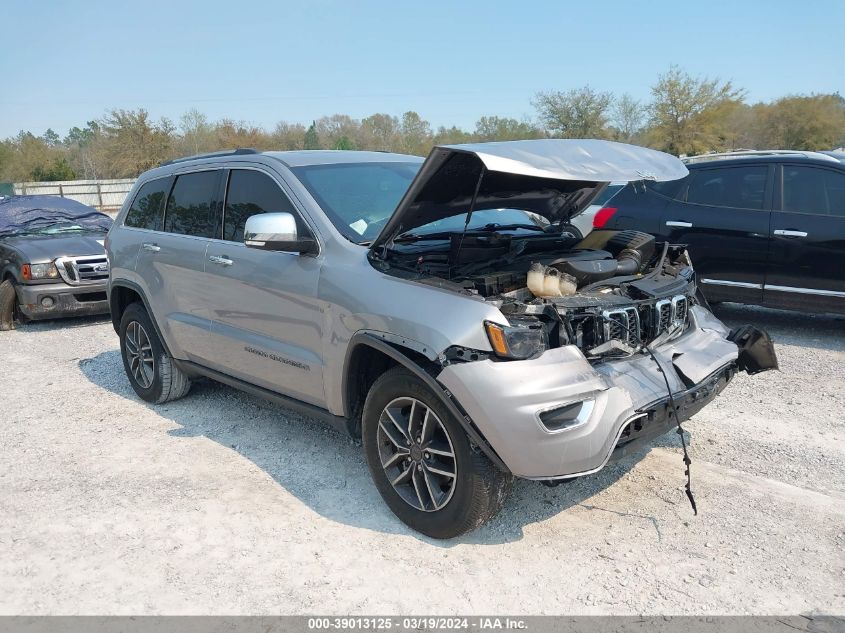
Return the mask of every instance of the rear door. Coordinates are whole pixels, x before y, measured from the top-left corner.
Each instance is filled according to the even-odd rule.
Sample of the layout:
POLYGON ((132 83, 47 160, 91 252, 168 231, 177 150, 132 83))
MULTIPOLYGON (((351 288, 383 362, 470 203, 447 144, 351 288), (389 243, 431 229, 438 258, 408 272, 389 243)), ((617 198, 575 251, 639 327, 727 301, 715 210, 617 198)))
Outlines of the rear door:
POLYGON ((147 297, 156 320, 173 354, 180 358, 205 362, 210 355, 209 338, 211 320, 207 305, 209 296, 213 296, 217 290, 204 273, 205 253, 210 239, 220 235, 221 207, 220 187, 222 170, 216 169, 181 173, 176 176, 168 196, 161 230, 145 233, 137 258, 136 272, 147 284, 147 297))
POLYGON ((745 301, 755 303, 762 301, 762 291, 767 264, 774 164, 758 163, 692 169, 685 189, 678 198, 665 206, 661 220, 661 233, 674 243, 687 244, 702 290, 709 299, 720 301, 745 301))
POLYGON ((246 247, 243 243, 244 225, 248 217, 267 212, 290 212, 296 217, 299 235, 313 233, 283 188, 281 178, 261 166, 249 168, 234 168, 229 171, 226 191, 223 240, 212 240, 207 253, 205 267, 215 289, 211 310, 213 344, 217 351, 210 367, 219 371, 271 390, 320 406, 325 404, 323 387, 322 340, 323 311, 317 297, 321 257, 305 256, 294 253, 265 251, 246 247))
POLYGON ((764 298, 765 304, 777 307, 822 310, 845 311, 845 170, 814 165, 784 163, 780 173, 771 225, 771 258, 765 282, 764 298))

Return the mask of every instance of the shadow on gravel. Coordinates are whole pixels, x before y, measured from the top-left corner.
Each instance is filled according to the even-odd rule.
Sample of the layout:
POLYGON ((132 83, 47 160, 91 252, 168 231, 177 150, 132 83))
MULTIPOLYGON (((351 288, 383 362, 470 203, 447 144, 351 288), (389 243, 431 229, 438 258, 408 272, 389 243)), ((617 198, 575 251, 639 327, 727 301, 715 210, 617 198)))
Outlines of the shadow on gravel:
POLYGON ((804 313, 730 303, 724 303, 713 306, 713 313, 731 328, 748 323, 767 331, 776 343, 794 345, 824 350, 845 351, 845 315, 804 313))
MULTIPOLYGON (((498 544, 521 540, 525 525, 543 521, 578 504, 587 510, 619 513, 590 504, 588 500, 623 477, 645 453, 633 454, 595 474, 550 488, 536 482, 515 479, 512 493, 501 513, 488 523, 470 534, 448 541, 438 541, 418 534, 400 523, 382 502, 371 480, 360 444, 318 421, 212 381, 196 381, 185 399, 161 405, 145 405, 157 414, 178 424, 180 428, 167 432, 172 437, 205 437, 237 452, 271 476, 274 481, 322 516, 334 521, 379 532, 409 535, 435 546, 448 548, 461 543, 498 544)), ((91 382, 122 397, 140 402, 125 377, 119 351, 113 350, 79 362, 80 369, 91 382)), ((659 540, 661 535, 655 517, 626 515, 652 522, 659 540)))
POLYGON ((72 317, 57 319, 30 321, 26 323, 17 323, 15 329, 20 331, 29 332, 42 332, 69 329, 78 329, 110 322, 110 317, 108 314, 100 315, 77 317, 72 317))

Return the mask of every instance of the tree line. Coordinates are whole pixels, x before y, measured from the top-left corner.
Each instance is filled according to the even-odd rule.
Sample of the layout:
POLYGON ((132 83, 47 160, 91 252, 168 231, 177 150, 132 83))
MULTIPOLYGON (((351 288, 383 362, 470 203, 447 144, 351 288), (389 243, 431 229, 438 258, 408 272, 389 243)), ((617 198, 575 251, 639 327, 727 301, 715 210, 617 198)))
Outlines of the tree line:
POLYGON ((497 116, 482 116, 472 130, 441 126, 435 129, 414 110, 398 116, 381 113, 358 119, 342 114, 320 117, 308 126, 280 121, 272 130, 234 119, 211 121, 197 109, 188 110, 177 122, 164 118, 154 121, 146 110, 113 109, 82 127, 72 127, 64 138, 51 129, 38 136, 27 130, 0 142, 0 181, 10 182, 134 177, 168 159, 229 148, 252 147, 260 150, 333 149, 365 149, 424 155, 437 144, 544 138, 602 138, 648 146, 678 155, 737 149, 829 149, 845 145, 845 99, 839 94, 788 95, 767 103, 748 104, 745 91, 728 81, 693 76, 673 65, 652 84, 648 102, 640 101, 627 94, 616 95, 586 86, 565 91, 540 92, 531 101, 536 117, 524 120, 497 116))

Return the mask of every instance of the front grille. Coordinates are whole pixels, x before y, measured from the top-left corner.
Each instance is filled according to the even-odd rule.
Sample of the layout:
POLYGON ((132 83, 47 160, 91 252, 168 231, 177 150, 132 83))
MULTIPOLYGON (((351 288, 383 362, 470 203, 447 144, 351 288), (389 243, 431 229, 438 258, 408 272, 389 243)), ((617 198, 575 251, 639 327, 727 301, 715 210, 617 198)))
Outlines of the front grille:
POLYGON ((70 285, 82 285, 94 283, 108 279, 109 273, 109 265, 105 253, 104 255, 76 257, 64 257, 56 259, 56 265, 59 273, 63 280, 70 285))
POLYGON ((689 299, 682 294, 670 298, 658 300, 653 304, 643 304, 602 311, 604 342, 618 341, 635 348, 648 344, 661 334, 678 326, 683 327, 688 323, 689 299))
POLYGON ((604 322, 604 331, 605 341, 618 340, 632 346, 636 346, 640 344, 642 338, 641 331, 641 322, 638 308, 632 306, 626 308, 607 311, 603 312, 604 322))

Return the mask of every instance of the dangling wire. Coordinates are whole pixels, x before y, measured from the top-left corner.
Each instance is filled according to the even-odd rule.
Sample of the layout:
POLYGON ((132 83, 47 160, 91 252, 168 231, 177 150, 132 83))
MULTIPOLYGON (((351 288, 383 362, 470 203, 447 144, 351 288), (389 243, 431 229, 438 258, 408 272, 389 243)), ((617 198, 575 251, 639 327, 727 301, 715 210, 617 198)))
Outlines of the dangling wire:
POLYGON ((683 459, 685 466, 686 483, 685 492, 695 515, 697 516, 697 508, 691 488, 691 471, 690 473, 691 461, 688 452, 683 430, 677 408, 669 382, 665 372, 655 356, 651 348, 647 346, 645 348, 650 355, 653 361, 657 364, 658 370, 661 374, 667 389, 669 400, 677 426, 677 432, 680 437, 683 453, 683 459))

